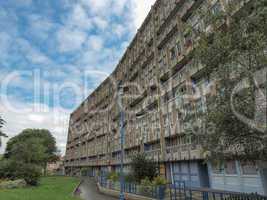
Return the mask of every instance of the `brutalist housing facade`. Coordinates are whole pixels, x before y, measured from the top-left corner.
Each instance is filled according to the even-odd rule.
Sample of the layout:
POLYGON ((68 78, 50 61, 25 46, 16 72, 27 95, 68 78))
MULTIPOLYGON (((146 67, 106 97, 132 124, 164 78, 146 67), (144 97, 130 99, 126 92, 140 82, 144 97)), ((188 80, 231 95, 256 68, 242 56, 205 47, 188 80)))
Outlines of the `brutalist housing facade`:
MULTIPOLYGON (((200 29, 209 31, 209 27, 205 27, 198 13, 198 9, 209 9, 213 12, 223 11, 226 5, 234 0, 157 0, 141 27, 114 71, 71 115, 65 161, 65 168, 67 173, 72 174, 78 173, 82 167, 91 167, 94 172, 101 171, 119 170, 120 156, 119 108, 117 102, 117 82, 127 85, 122 99, 125 112, 125 171, 129 170, 130 157, 137 152, 144 152, 160 164, 160 170, 170 181, 183 180, 190 186, 201 187, 210 187, 215 189, 232 190, 242 192, 257 192, 266 195, 267 179, 266 165, 261 166, 235 161, 230 161, 221 166, 217 166, 210 164, 204 164, 204 159, 201 148, 196 137, 189 137, 185 133, 186 128, 193 123, 200 123, 201 119, 195 119, 194 122, 187 120, 191 112, 186 111, 190 109, 190 103, 181 98, 186 93, 191 92, 187 82, 193 82, 200 90, 201 95, 194 99, 195 103, 194 112, 205 112, 205 96, 213 91, 212 76, 208 77, 201 75, 202 66, 194 63, 190 55, 198 38, 197 32, 200 29), (194 31, 188 31, 188 26, 193 27, 194 31)), ((235 0, 236 11, 250 2, 247 0, 235 0)))

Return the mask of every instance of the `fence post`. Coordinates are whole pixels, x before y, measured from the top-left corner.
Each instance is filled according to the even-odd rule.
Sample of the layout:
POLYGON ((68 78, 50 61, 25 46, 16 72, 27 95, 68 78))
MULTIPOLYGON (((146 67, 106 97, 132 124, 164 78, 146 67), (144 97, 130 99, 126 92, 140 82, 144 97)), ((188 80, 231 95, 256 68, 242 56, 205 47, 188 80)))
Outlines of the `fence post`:
MULTIPOLYGON (((174 190, 175 200, 176 200, 177 196, 177 192, 176 183, 174 186, 174 190)), ((179 188, 179 194, 180 192, 180 186, 179 188)))
POLYGON ((202 191, 203 199, 204 200, 208 200, 208 195, 209 197, 208 192, 204 191, 203 193, 202 191))

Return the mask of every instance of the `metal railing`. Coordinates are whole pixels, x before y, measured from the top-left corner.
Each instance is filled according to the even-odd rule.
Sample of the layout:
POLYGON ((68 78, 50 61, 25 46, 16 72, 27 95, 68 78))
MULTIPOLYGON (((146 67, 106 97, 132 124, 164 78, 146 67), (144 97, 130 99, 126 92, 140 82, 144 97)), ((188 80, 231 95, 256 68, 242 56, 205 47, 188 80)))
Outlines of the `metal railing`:
POLYGON ((254 193, 251 194, 234 192, 218 191, 210 189, 194 188, 192 188, 186 187, 185 181, 176 181, 175 184, 171 184, 167 187, 169 188, 169 192, 170 200, 267 200, 267 197, 254 193))
MULTIPOLYGON (((134 183, 124 183, 123 187, 123 191, 126 193, 143 196, 150 198, 155 199, 163 200, 165 197, 165 192, 167 187, 166 185, 158 186, 142 185, 134 183)), ((101 176, 98 177, 98 182, 101 187, 112 190, 119 191, 121 187, 120 182, 114 182, 106 179, 108 178, 101 176)))

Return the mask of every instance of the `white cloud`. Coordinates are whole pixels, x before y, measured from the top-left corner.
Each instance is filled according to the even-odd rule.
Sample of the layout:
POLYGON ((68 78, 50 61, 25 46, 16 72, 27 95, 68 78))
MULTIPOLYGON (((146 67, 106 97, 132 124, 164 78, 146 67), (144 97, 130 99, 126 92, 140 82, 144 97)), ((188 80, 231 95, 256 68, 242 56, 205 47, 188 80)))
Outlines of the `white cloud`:
POLYGON ((57 32, 58 48, 60 52, 68 52, 81 50, 82 46, 86 40, 87 35, 85 32, 77 30, 72 30, 68 28, 64 27, 57 32))
POLYGON ((81 3, 85 6, 91 10, 91 12, 95 13, 96 14, 102 14, 100 13, 104 14, 106 12, 102 12, 104 11, 108 8, 110 8, 111 2, 111 0, 80 0, 81 3))
MULTIPOLYGON (((43 104, 38 105, 39 107, 46 108, 42 111, 36 111, 34 105, 35 104, 27 104, 19 102, 15 100, 11 102, 17 107, 26 107, 28 111, 27 113, 19 113, 9 109, 2 103, 0 101, 0 108, 1 116, 6 120, 6 124, 3 130, 9 137, 8 140, 18 134, 23 130, 27 128, 42 128, 50 130, 54 137, 56 138, 57 144, 62 153, 64 153, 67 139, 68 121, 69 116, 70 112, 69 110, 63 110, 60 108, 50 108, 43 104)), ((7 139, 3 139, 3 145, 0 149, 0 153, 3 153, 6 145, 7 139)))
POLYGON ((11 44, 12 41, 11 36, 10 37, 7 33, 3 32, 0 32, 0 59, 1 60, 0 63, 6 63, 7 60, 9 56, 9 51, 11 44))
POLYGON ((30 26, 29 27, 29 33, 33 35, 35 37, 39 38, 43 40, 46 40, 51 32, 52 31, 57 27, 57 23, 53 23, 53 22, 46 18, 36 14, 33 14, 28 16, 28 21, 30 26))
MULTIPOLYGON (((61 22, 61 26, 51 19, 45 18, 38 15, 33 15, 29 17, 30 26, 30 30, 42 38, 47 38, 51 37, 51 40, 55 39, 57 44, 56 49, 61 53, 72 53, 76 59, 69 61, 66 59, 67 64, 57 65, 56 60, 51 61, 45 54, 27 41, 23 39, 15 40, 21 51, 23 56, 33 64, 49 64, 54 67, 49 71, 62 81, 70 79, 71 75, 71 81, 83 88, 80 84, 83 75, 82 70, 91 70, 87 78, 90 83, 90 88, 85 89, 92 91, 115 67, 129 43, 128 38, 121 37, 127 34, 133 35, 144 20, 155 0, 79 0, 75 1, 69 0, 61 0, 63 8, 69 11, 65 17, 60 16, 61 22), (113 20, 115 15, 121 20, 113 20), (94 27, 94 33, 89 33, 94 27), (56 34, 51 34, 54 29, 56 34), (57 74, 54 70, 58 70, 57 74)), ((56 137, 59 148, 64 152, 67 138, 68 118, 71 110, 63 110, 56 106, 53 110, 44 104, 36 105, 44 108, 38 111, 31 109, 25 113, 17 113, 13 110, 9 109, 0 102, 0 112, 7 122, 5 129, 6 133, 13 137, 25 128, 48 128, 56 137)), ((10 46, 9 34, 0 34, 0 51, 2 52, 10 46), (6 37, 7 39, 1 40, 6 37)), ((34 106, 16 100, 12 100, 15 108, 21 109, 34 106)), ((1 52, 0 59, 4 55, 1 52)), ((5 20, 0 20, 0 24, 4 21, 5 20)), ((17 83, 22 82, 19 79, 17 83)), ((17 31, 13 30, 14 34, 17 31)))
POLYGON ((76 28, 84 30, 88 30, 92 28, 92 22, 84 8, 79 4, 76 4, 73 9, 72 12, 69 16, 66 21, 66 25, 72 27, 72 28, 76 28))
POLYGON ((96 27, 102 30, 106 29, 108 27, 108 23, 103 17, 97 16, 93 18, 92 19, 93 22, 96 27))
POLYGON ((91 36, 89 36, 87 43, 87 48, 92 50, 95 51, 100 51, 103 47, 103 38, 99 36, 93 35, 91 36))
POLYGON ((132 3, 133 11, 133 15, 132 17, 134 21, 134 25, 136 29, 140 27, 145 18, 149 12, 151 8, 151 7, 155 2, 157 0, 141 0, 143 1, 137 0, 130 0, 132 3))
POLYGON ((23 71, 12 71, 11 73, 7 73, 7 72, 1 70, 0 72, 6 75, 1 79, 0 85, 1 91, 1 92, 5 92, 7 93, 9 88, 16 88, 25 91, 29 92, 33 91, 33 71, 27 71, 29 70, 23 71))
POLYGON ((18 46, 20 50, 31 63, 36 64, 51 64, 51 60, 44 54, 30 44, 30 42, 24 39, 20 38, 16 38, 16 43, 18 46))
POLYGON ((127 5, 128 0, 113 0, 113 6, 112 4, 113 13, 119 15, 121 15, 122 14, 124 10, 126 5, 127 5))
POLYGON ((116 34, 119 38, 123 36, 123 35, 127 30, 128 29, 120 24, 115 24, 112 29, 112 32, 116 34))
POLYGON ((29 120, 35 123, 43 123, 45 119, 44 116, 43 116, 39 114, 30 114, 28 117, 29 120))

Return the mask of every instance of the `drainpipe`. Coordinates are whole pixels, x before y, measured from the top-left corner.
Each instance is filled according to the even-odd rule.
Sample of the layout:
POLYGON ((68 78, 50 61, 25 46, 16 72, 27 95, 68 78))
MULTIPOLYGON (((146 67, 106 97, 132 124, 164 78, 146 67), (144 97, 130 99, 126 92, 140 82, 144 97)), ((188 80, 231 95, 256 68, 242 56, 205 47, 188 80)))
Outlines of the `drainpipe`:
POLYGON ((124 114, 122 102, 123 88, 121 85, 121 83, 119 83, 118 86, 118 99, 117 97, 118 102, 117 102, 119 107, 120 117, 120 135, 121 143, 120 164, 120 195, 119 200, 125 200, 124 191, 124 178, 123 171, 124 153, 124 137, 125 133, 124 126, 125 125, 124 114))

